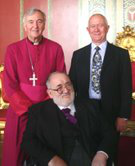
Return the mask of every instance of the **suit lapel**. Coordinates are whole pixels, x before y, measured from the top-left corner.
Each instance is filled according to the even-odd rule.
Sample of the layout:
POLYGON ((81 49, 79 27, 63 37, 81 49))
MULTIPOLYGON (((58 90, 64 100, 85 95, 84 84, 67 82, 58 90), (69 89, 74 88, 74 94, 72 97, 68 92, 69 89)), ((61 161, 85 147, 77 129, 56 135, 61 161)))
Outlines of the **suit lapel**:
POLYGON ((104 73, 108 65, 110 65, 112 63, 113 53, 114 55, 114 50, 112 48, 110 43, 107 43, 106 53, 105 54, 103 63, 102 67, 101 76, 102 78, 102 73, 104 73))
POLYGON ((87 88, 88 89, 89 88, 89 84, 90 72, 90 65, 91 53, 90 49, 91 51, 91 44, 87 46, 85 50, 85 56, 83 58, 83 64, 85 64, 84 69, 81 69, 85 71, 83 73, 85 77, 84 81, 85 80, 86 80, 85 85, 87 85, 86 89, 87 88))

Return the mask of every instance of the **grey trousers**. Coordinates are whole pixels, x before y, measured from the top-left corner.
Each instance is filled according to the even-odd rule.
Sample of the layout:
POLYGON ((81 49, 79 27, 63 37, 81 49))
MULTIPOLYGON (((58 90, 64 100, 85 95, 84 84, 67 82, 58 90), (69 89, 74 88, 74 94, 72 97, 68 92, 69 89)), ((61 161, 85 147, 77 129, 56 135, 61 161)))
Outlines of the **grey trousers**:
POLYGON ((76 139, 76 143, 71 157, 69 164, 69 166, 90 166, 91 164, 90 158, 86 152, 85 152, 83 148, 77 140, 76 139))

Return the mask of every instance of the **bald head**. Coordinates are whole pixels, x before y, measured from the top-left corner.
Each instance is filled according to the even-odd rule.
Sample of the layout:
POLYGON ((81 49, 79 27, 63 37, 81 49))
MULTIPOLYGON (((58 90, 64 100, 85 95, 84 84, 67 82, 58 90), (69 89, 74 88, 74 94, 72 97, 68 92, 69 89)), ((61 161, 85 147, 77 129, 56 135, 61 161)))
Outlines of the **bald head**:
POLYGON ((52 80, 56 78, 59 78, 59 76, 66 77, 69 79, 69 77, 66 73, 62 72, 60 72, 56 71, 56 72, 49 73, 51 74, 49 75, 47 80, 46 83, 47 88, 49 89, 51 85, 50 85, 52 80))
POLYGON ((108 22, 105 16, 99 13, 95 13, 97 14, 93 14, 89 19, 88 23, 88 27, 90 23, 92 18, 97 17, 101 18, 106 26, 108 26, 108 22))
POLYGON ((48 89, 47 90, 48 95, 53 99, 54 103, 58 105, 58 106, 62 106, 66 107, 70 105, 72 102, 73 104, 74 98, 74 90, 71 82, 67 74, 59 72, 54 72, 50 74, 46 83, 48 89))
POLYGON ((89 19, 88 25, 87 29, 89 33, 93 43, 97 45, 99 45, 105 41, 106 41, 106 36, 108 32, 109 28, 109 26, 107 20, 102 14, 96 14, 92 15, 89 19))

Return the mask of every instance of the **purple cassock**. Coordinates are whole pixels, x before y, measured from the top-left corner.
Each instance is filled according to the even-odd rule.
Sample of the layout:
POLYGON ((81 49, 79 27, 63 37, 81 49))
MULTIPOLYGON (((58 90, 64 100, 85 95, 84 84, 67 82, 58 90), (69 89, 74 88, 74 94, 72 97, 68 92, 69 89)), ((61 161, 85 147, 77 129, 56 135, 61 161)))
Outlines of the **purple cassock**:
POLYGON ((24 156, 22 150, 21 152, 20 146, 22 139, 23 133, 26 125, 27 119, 27 111, 28 107, 35 103, 45 100, 49 98, 46 91, 46 80, 48 76, 51 72, 57 71, 61 71, 65 72, 66 71, 65 67, 63 50, 59 44, 50 40, 44 37, 38 45, 34 45, 26 38, 18 42, 12 44, 8 46, 6 53, 5 59, 4 82, 4 86, 5 90, 10 106, 7 111, 6 124, 4 138, 3 152, 2 161, 2 166, 22 166, 24 156))

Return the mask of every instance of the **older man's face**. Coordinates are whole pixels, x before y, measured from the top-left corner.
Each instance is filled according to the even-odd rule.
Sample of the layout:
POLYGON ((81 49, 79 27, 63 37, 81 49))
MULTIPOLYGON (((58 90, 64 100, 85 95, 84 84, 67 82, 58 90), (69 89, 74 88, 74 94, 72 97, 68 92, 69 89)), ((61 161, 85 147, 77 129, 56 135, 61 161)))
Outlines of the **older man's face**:
POLYGON ((44 29, 45 27, 45 22, 44 18, 40 12, 35 12, 35 13, 29 16, 26 16, 26 18, 24 24, 24 28, 27 34, 29 39, 32 41, 33 41, 41 37, 44 29))
POLYGON ((94 43, 98 45, 105 41, 106 39, 106 37, 109 27, 106 22, 104 18, 105 17, 103 17, 99 15, 95 15, 97 16, 92 16, 89 21, 89 24, 87 29, 89 33, 93 43, 94 43))
POLYGON ((69 79, 65 74, 59 74, 61 73, 53 75, 50 81, 50 87, 48 91, 49 96, 52 98, 57 105, 66 107, 70 105, 73 102, 74 98, 74 92, 73 87, 70 80, 69 79))

